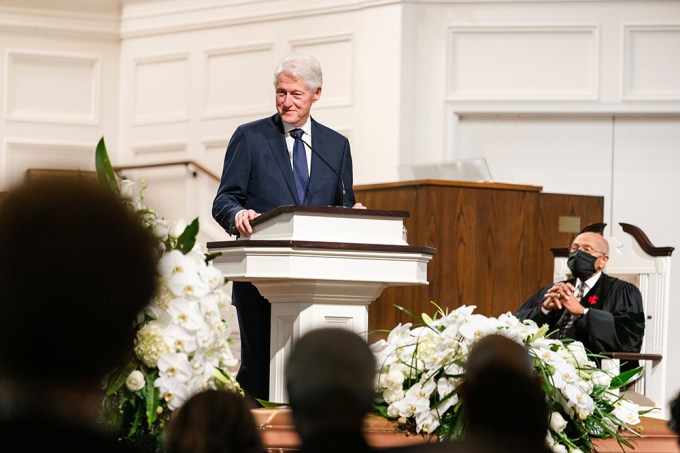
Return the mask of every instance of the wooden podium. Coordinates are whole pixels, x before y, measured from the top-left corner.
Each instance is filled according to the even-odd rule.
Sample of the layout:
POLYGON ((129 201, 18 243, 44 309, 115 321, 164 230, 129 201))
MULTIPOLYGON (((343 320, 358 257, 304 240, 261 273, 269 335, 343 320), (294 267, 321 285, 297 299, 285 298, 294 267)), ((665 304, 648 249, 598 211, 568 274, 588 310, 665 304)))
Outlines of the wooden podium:
POLYGON ((434 248, 409 246, 403 235, 403 218, 408 216, 408 212, 296 206, 284 206, 263 214, 253 222, 253 233, 250 239, 207 243, 209 252, 222 254, 213 262, 230 280, 252 282, 272 305, 271 324, 270 386, 269 397, 270 401, 286 403, 284 369, 287 358, 296 340, 309 331, 322 327, 339 327, 349 329, 367 338, 368 328, 368 307, 388 286, 427 285, 427 264, 436 252, 434 248))
POLYGON ((358 186, 353 187, 357 200, 374 209, 395 209, 409 211, 411 215, 405 221, 410 242, 435 247, 438 253, 429 265, 429 287, 388 288, 370 308, 370 329, 392 329, 400 322, 411 322, 410 317, 394 308, 396 303, 417 314, 425 312, 431 315, 435 310, 430 301, 452 309, 462 305, 477 305, 476 312, 488 316, 497 316, 508 311, 515 311, 528 297, 553 280, 553 247, 567 247, 580 229, 592 223, 601 222, 604 210, 604 197, 596 196, 544 193, 541 187, 516 184, 430 180, 421 180, 358 186))

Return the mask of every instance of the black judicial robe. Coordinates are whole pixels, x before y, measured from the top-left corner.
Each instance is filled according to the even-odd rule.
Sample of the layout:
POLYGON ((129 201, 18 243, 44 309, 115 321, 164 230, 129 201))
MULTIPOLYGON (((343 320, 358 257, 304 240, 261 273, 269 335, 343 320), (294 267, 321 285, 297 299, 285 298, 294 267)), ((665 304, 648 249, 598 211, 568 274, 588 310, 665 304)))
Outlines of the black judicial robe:
MULTIPOLYGON (((594 286, 581 299, 581 305, 590 310, 587 314, 576 319, 566 333, 566 337, 582 342, 587 350, 596 354, 603 352, 640 352, 645 326, 645 320, 641 293, 635 285, 602 273, 594 286)), ((552 286, 552 284, 541 289, 522 305, 515 314, 520 319, 531 319, 539 325, 548 324, 551 331, 559 328, 565 309, 551 311, 546 316, 541 309, 541 304, 545 300, 544 296, 552 286)), ((575 286, 575 278, 567 281, 575 286)))

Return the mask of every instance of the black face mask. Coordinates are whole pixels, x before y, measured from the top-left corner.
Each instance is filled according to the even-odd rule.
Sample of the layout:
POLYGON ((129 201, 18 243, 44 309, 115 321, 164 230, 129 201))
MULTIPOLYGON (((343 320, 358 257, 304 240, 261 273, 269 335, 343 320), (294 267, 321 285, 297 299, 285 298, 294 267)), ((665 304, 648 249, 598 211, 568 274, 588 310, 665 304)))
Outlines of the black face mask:
POLYGON ((568 259, 567 264, 573 275, 578 278, 583 282, 592 276, 596 271, 594 265, 597 258, 580 250, 578 250, 571 254, 568 259))

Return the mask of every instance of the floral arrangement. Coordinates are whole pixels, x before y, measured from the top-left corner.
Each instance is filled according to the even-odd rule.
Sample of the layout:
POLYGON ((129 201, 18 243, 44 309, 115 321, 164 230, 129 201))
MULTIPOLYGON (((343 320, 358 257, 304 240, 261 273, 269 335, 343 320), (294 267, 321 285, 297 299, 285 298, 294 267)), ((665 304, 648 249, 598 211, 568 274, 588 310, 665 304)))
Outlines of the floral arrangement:
POLYGON ((152 302, 141 315, 135 328, 134 349, 127 365, 113 372, 107 379, 104 415, 110 424, 136 445, 150 451, 159 450, 162 431, 172 411, 179 407, 193 394, 209 388, 225 388, 243 393, 235 379, 237 359, 232 355, 229 324, 225 319, 230 300, 224 289, 227 280, 211 262, 214 257, 206 254, 196 243, 196 236, 199 230, 198 218, 188 225, 182 220, 170 224, 153 210, 145 206, 143 194, 146 185, 135 195, 135 184, 127 180, 118 181, 113 171, 102 139, 97 147, 96 164, 98 177, 120 195, 157 239, 160 258, 158 266, 159 288, 152 302))
POLYGON ((549 430, 546 437, 547 445, 555 452, 595 451, 590 436, 602 438, 614 437, 621 444, 630 445, 620 434, 621 429, 636 433, 630 426, 639 423, 640 410, 637 405, 619 396, 615 390, 624 386, 638 373, 639 369, 627 371, 618 376, 612 376, 599 368, 580 342, 547 338, 547 326, 539 327, 531 320, 521 321, 508 312, 496 318, 473 314, 475 306, 462 306, 452 311, 439 309, 433 318, 423 313, 421 318, 422 324, 416 327, 410 323, 397 325, 389 334, 386 340, 380 340, 371 346, 377 360, 378 371, 377 380, 378 401, 375 407, 384 417, 397 420, 404 428, 414 432, 435 434, 444 439, 458 439, 464 430, 460 399, 456 390, 464 378, 466 359, 471 348, 481 337, 492 334, 501 334, 525 346, 534 360, 534 369, 542 378, 551 415, 549 430))

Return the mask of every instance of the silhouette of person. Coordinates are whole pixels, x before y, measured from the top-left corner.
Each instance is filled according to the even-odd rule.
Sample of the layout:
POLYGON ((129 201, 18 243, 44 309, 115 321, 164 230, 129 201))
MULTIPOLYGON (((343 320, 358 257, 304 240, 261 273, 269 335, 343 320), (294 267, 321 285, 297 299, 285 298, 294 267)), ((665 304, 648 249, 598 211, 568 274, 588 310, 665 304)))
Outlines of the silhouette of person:
MULTIPOLYGON (((674 433, 680 435, 680 393, 679 393, 671 403, 670 406, 671 417, 669 422, 669 426, 674 433)), ((678 445, 680 445, 680 437, 676 440, 678 441, 678 445)))
POLYGON ((72 176, 46 176, 33 179, 10 191, 0 202, 0 361, 0 451, 5 452, 115 452, 136 451, 118 441, 115 436, 96 423, 102 403, 102 377, 125 358, 125 352, 131 349, 133 322, 155 292, 157 255, 154 240, 135 215, 107 188, 90 179, 72 176))
POLYGON ((533 372, 532 359, 525 347, 501 335, 489 335, 479 340, 472 349, 468 357, 464 381, 460 390, 463 403, 463 412, 465 419, 465 432, 462 444, 464 451, 479 452, 547 452, 546 435, 548 431, 549 413, 545 395, 541 385, 540 377, 533 372))
POLYGON ((224 390, 207 390, 194 395, 181 406, 172 416, 166 432, 166 443, 168 453, 265 453, 260 436, 245 399, 240 395, 232 391, 224 390))
POLYGON ((352 452, 358 453, 374 451, 366 442, 362 430, 364 418, 373 406, 374 394, 375 359, 368 345, 360 336, 347 330, 332 328, 322 328, 305 334, 294 346, 286 367, 286 383, 294 422, 302 442, 302 452, 308 453, 321 452, 327 453, 352 452))
POLYGON ((464 381, 459 387, 464 423, 463 439, 456 441, 433 442, 391 449, 391 453, 550 453, 546 443, 546 436, 548 432, 549 412, 539 376, 533 372, 532 359, 523 346, 501 335, 489 335, 479 340, 472 348, 468 356, 464 381))

